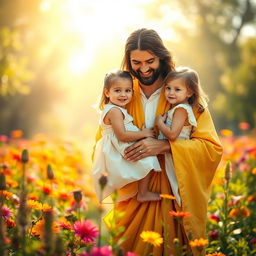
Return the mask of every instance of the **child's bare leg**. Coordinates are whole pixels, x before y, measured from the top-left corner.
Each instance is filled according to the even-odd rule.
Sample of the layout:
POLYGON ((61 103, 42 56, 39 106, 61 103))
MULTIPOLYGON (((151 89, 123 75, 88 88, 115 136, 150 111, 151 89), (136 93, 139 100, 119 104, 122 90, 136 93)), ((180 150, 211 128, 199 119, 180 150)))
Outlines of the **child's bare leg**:
POLYGON ((161 200, 159 193, 152 192, 148 190, 148 187, 150 179, 152 175, 152 170, 147 176, 140 180, 139 179, 138 189, 137 200, 141 202, 150 201, 156 201, 161 200))

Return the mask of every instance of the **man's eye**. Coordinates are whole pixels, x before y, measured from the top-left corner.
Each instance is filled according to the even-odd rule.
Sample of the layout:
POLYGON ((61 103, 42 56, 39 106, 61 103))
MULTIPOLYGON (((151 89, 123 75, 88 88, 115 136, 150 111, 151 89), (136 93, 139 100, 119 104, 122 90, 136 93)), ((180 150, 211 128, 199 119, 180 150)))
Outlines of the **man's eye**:
POLYGON ((152 64, 154 61, 155 60, 151 60, 147 61, 148 64, 152 64))

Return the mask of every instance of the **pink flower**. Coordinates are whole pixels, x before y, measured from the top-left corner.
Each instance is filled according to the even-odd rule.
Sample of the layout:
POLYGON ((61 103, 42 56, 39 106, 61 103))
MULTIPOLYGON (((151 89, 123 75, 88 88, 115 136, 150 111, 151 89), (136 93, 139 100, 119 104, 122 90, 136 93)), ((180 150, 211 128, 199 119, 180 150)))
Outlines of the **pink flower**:
POLYGON ((2 219, 6 220, 10 218, 12 216, 12 212, 7 206, 3 206, 1 210, 2 218, 2 219))
POLYGON ((0 135, 0 142, 4 142, 4 143, 8 141, 8 137, 4 135, 0 135))
POLYGON ((127 251, 126 256, 140 256, 137 254, 132 252, 128 252, 127 251))
MULTIPOLYGON (((94 247, 90 252, 90 253, 83 252, 79 255, 82 256, 110 256, 112 255, 112 251, 110 246, 104 246, 102 247, 94 247)), ((130 255, 128 256, 137 256, 136 254, 132 254, 130 255)), ((127 256, 127 255, 129 254, 125 255, 127 256)))
POLYGON ((99 231, 96 225, 95 225, 89 220, 85 220, 81 221, 76 221, 73 226, 76 236, 80 237, 85 243, 89 243, 94 241, 94 240, 98 235, 99 231))
POLYGON ((90 256, 110 256, 112 255, 112 251, 110 246, 105 246, 101 247, 94 247, 90 252, 90 256))

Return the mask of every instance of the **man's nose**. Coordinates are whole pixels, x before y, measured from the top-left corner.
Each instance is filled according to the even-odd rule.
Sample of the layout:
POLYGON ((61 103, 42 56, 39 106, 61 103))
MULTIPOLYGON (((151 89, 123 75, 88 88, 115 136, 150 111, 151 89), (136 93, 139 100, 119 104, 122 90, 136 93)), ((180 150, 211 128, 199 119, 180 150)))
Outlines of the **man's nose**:
POLYGON ((140 70, 141 72, 146 73, 149 69, 149 65, 146 63, 142 63, 140 70))

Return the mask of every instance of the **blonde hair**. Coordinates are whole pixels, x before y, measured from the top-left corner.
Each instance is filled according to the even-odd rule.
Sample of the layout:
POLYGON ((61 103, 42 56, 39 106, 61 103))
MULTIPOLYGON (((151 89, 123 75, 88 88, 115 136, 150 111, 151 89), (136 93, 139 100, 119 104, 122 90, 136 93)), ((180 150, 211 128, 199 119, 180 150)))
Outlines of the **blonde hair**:
POLYGON ((164 86, 166 86, 168 82, 169 82, 176 79, 182 79, 189 90, 193 93, 191 97, 189 97, 188 102, 191 106, 195 106, 198 108, 198 112, 201 113, 204 111, 205 107, 207 107, 208 97, 203 90, 201 86, 198 73, 194 70, 187 67, 180 67, 173 71, 169 72, 165 79, 164 80, 164 86))
POLYGON ((118 70, 120 69, 114 69, 116 70, 112 70, 107 73, 106 74, 104 80, 104 84, 101 98, 99 104, 99 109, 102 110, 103 110, 105 103, 106 105, 109 101, 109 98, 106 97, 105 92, 104 94, 105 89, 110 90, 111 87, 115 81, 121 78, 130 80, 132 85, 133 85, 133 81, 132 77, 128 71, 118 70))

